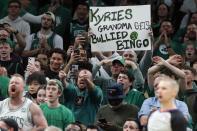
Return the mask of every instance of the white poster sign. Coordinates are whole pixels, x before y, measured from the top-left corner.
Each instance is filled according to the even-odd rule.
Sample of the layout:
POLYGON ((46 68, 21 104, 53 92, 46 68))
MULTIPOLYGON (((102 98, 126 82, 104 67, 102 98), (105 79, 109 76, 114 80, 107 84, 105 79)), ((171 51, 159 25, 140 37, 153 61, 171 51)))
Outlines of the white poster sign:
POLYGON ((143 5, 139 6, 124 6, 102 7, 90 7, 90 14, 89 12, 91 34, 91 50, 94 51, 119 51, 128 49, 139 50, 150 50, 151 48, 151 43, 149 33, 150 33, 151 25, 151 20, 150 5, 143 5))

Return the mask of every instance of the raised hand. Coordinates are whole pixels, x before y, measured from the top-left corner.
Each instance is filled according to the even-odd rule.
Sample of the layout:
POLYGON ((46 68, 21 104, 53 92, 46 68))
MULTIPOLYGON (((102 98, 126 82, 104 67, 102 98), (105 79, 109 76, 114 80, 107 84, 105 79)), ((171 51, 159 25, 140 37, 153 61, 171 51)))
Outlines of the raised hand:
POLYGON ((165 61, 162 57, 158 56, 154 56, 152 59, 153 63, 156 64, 162 64, 163 61, 165 61))
POLYGON ((170 57, 167 61, 171 64, 175 66, 179 66, 181 63, 182 65, 183 59, 181 56, 182 55, 174 55, 170 57))

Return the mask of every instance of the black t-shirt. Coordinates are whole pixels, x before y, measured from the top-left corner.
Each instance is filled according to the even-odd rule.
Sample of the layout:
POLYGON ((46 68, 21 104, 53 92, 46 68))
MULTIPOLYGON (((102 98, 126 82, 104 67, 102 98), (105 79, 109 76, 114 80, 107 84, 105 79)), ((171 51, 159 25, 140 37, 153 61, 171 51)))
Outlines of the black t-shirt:
POLYGON ((50 69, 47 69, 44 73, 46 74, 44 75, 50 79, 59 79, 58 73, 59 74, 58 72, 55 72, 50 69))
POLYGON ((20 74, 20 75, 24 76, 24 69, 22 63, 15 61, 11 60, 7 61, 1 61, 0 59, 0 65, 6 68, 7 70, 8 76, 10 76, 16 73, 20 74))

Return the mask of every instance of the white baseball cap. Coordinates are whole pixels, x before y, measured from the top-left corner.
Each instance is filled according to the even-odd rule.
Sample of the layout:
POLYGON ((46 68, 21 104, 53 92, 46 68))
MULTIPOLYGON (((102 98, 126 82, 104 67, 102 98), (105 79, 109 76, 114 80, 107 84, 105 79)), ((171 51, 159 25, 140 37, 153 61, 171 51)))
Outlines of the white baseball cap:
POLYGON ((52 12, 48 11, 49 12, 45 12, 44 15, 46 15, 50 16, 54 23, 55 21, 55 16, 52 12))

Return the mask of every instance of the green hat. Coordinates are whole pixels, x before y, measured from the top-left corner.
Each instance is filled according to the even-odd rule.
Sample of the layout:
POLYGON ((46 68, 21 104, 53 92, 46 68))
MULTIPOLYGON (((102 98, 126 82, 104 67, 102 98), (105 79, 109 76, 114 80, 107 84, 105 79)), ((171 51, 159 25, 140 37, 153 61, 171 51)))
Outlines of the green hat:
POLYGON ((123 67, 125 63, 125 61, 122 57, 120 58, 115 59, 112 61, 112 65, 116 64, 114 63, 120 63, 123 67))
POLYGON ((15 45, 13 41, 9 38, 5 39, 0 40, 0 44, 9 44, 11 48, 15 48, 15 45))
POLYGON ((61 91, 62 93, 64 88, 63 89, 63 85, 62 82, 57 79, 49 79, 47 82, 47 84, 51 84, 55 82, 55 85, 56 83, 58 87, 61 91))

